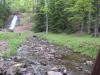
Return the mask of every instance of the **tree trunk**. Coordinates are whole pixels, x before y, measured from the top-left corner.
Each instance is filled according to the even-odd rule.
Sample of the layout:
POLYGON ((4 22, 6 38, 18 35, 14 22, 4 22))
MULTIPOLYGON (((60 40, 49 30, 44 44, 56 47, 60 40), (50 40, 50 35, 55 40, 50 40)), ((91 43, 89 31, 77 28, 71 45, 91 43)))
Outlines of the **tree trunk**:
POLYGON ((34 0, 34 12, 36 15, 37 11, 37 0, 34 0))
POLYGON ((91 74, 92 75, 100 75, 100 49, 96 59, 93 70, 91 74))
POLYGON ((97 37, 98 35, 98 31, 99 19, 99 7, 98 0, 94 1, 96 2, 96 19, 94 32, 94 36, 97 37))
POLYGON ((46 12, 46 34, 48 34, 48 14, 46 12))
POLYGON ((80 32, 83 33, 84 26, 84 22, 82 20, 81 28, 80 32))
POLYGON ((83 5, 82 10, 82 15, 81 13, 82 17, 82 21, 81 28, 81 33, 85 32, 84 31, 85 19, 85 9, 83 5))
POLYGON ((45 4, 46 12, 45 16, 46 18, 46 34, 48 34, 48 14, 47 10, 48 6, 48 2, 49 1, 45 0, 45 4))
POLYGON ((92 19, 91 15, 91 11, 89 11, 88 17, 89 15, 88 27, 88 31, 87 29, 88 33, 89 35, 91 32, 90 27, 91 29, 91 24, 92 20, 91 17, 92 19))

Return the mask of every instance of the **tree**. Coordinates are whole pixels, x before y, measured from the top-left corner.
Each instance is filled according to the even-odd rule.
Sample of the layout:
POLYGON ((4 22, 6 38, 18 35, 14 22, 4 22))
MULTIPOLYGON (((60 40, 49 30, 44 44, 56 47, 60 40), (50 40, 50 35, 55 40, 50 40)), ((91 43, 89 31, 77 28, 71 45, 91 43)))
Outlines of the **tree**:
POLYGON ((42 11, 42 16, 38 15, 38 19, 36 20, 42 25, 40 26, 39 24, 39 27, 36 23, 37 27, 37 29, 40 28, 39 31, 42 30, 44 31, 45 27, 48 32, 48 28, 50 32, 59 33, 64 33, 62 32, 70 33, 75 32, 73 33, 78 32, 84 33, 83 32, 90 34, 92 33, 90 32, 94 32, 95 36, 97 35, 99 31, 98 32, 99 26, 99 9, 98 5, 99 6, 98 2, 96 2, 93 0, 48 0, 48 7, 47 5, 46 7, 46 2, 47 0, 43 0, 41 4, 41 0, 40 3, 40 4, 38 8, 38 13, 39 15, 42 11), (37 20, 41 18, 42 19, 47 19, 45 20, 39 21, 37 20), (43 25, 46 23, 46 26, 43 25), (47 17, 44 16, 47 15, 47 17), (94 23, 95 21, 95 25, 94 23), (49 22, 49 26, 48 24, 49 22))
POLYGON ((46 28, 45 23, 45 11, 44 13, 45 9, 44 11, 45 1, 44 0, 42 1, 40 0, 40 2, 39 0, 37 4, 39 5, 35 6, 37 9, 37 10, 34 17, 35 26, 33 30, 36 32, 41 32, 45 31, 46 28))
POLYGON ((3 28, 5 25, 5 21, 6 23, 7 18, 10 14, 10 10, 8 5, 6 4, 5 0, 1 0, 0 5, 0 28, 3 28))
POLYGON ((100 75, 100 59, 99 61, 100 57, 100 49, 96 58, 95 64, 94 65, 93 70, 91 74, 92 75, 100 75))
POLYGON ((49 20, 50 26, 49 24, 49 29, 51 32, 55 32, 59 33, 60 32, 64 32, 67 27, 66 25, 67 25, 66 21, 67 23, 67 18, 66 14, 64 10, 66 6, 66 1, 64 0, 53 0, 55 1, 51 0, 49 6, 49 20))
POLYGON ((45 14, 46 22, 45 20, 46 28, 46 34, 48 34, 48 0, 45 0, 45 9, 46 9, 45 14))
POLYGON ((95 15, 96 13, 96 19, 94 32, 94 36, 97 37, 98 33, 99 20, 99 0, 97 0, 95 1, 96 11, 95 15))
POLYGON ((25 12, 29 12, 33 10, 33 0, 7 0, 6 2, 10 7, 12 11, 18 11, 25 12))

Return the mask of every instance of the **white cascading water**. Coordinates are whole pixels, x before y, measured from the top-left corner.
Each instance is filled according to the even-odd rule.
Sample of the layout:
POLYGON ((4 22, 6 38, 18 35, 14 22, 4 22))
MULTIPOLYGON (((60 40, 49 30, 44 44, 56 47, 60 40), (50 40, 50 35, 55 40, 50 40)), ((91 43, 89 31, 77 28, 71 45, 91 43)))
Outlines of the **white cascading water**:
POLYGON ((9 28, 10 30, 14 30, 15 27, 17 22, 18 18, 15 14, 14 16, 11 23, 9 28))

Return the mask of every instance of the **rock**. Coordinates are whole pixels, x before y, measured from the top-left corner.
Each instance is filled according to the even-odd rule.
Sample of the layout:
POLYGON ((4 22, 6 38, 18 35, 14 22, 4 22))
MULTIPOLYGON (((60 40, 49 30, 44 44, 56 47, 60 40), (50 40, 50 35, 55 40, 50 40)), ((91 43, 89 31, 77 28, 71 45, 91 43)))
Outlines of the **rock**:
POLYGON ((41 62, 40 61, 41 65, 46 66, 48 64, 45 62, 41 62))
POLYGON ((28 75, 33 75, 33 74, 29 72, 30 73, 25 74, 28 75))
POLYGON ((84 70, 83 69, 83 67, 81 66, 79 67, 75 67, 80 71, 84 70))
POLYGON ((35 35, 33 35, 33 38, 39 38, 35 35))
POLYGON ((90 75, 91 73, 91 71, 87 70, 85 70, 86 74, 86 75, 90 75))
POLYGON ((52 71, 58 70, 58 68, 56 67, 51 68, 52 71))
POLYGON ((86 64, 92 66, 93 64, 93 62, 91 61, 86 61, 86 64))
POLYGON ((63 73, 63 75, 67 75, 67 73, 63 73))
POLYGON ((29 64, 36 65, 38 65, 34 62, 29 62, 29 64))
POLYGON ((48 71, 47 74, 48 75, 64 75, 60 72, 52 71, 48 71))
POLYGON ((64 68, 63 75, 67 75, 67 70, 65 69, 64 68))
POLYGON ((15 56, 14 55, 11 59, 15 62, 18 62, 18 58, 15 56))
POLYGON ((17 63, 19 64, 15 64, 14 67, 20 67, 24 64, 21 63, 17 63))
POLYGON ((22 74, 22 75, 26 75, 27 73, 27 68, 21 68, 21 70, 20 70, 22 74))
POLYGON ((62 58, 62 55, 56 53, 55 56, 55 58, 62 58))

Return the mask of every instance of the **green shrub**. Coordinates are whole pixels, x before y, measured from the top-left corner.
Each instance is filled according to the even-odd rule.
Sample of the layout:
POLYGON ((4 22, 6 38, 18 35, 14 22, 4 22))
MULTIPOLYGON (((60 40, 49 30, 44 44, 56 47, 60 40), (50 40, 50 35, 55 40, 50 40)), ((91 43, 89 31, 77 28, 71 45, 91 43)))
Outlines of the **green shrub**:
POLYGON ((4 22, 1 18, 0 21, 0 28, 2 28, 2 27, 4 23, 4 22))
POLYGON ((4 4, 0 4, 0 28, 4 27, 4 24, 8 17, 10 13, 10 10, 8 6, 7 5, 5 6, 4 4))
POLYGON ((41 32, 45 31, 45 26, 44 19, 45 21, 44 17, 44 13, 40 12, 42 13, 37 13, 34 17, 36 18, 34 19, 35 25, 33 29, 35 32, 41 32))

